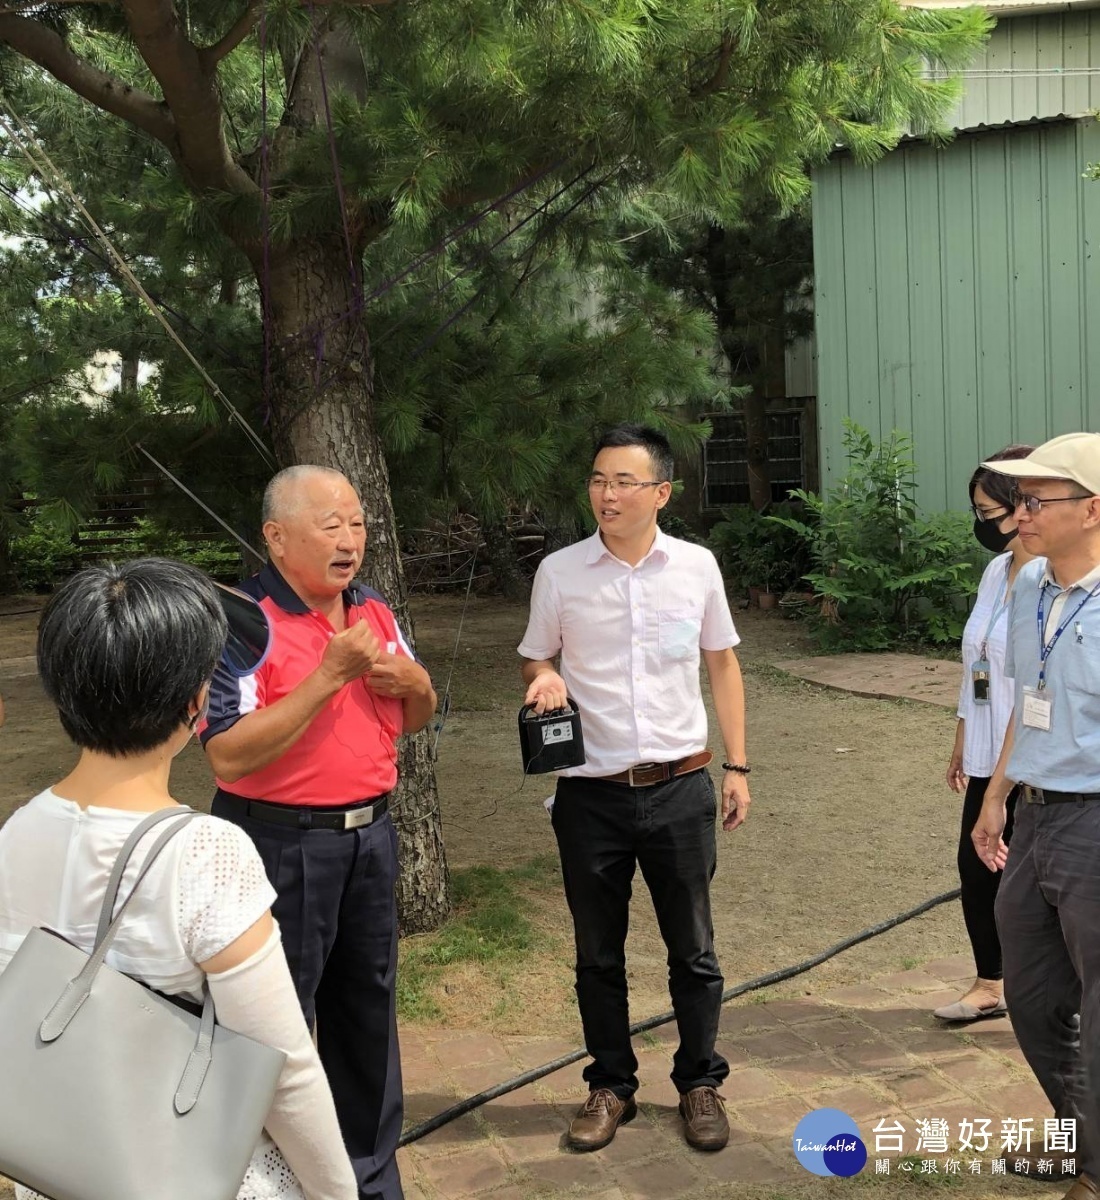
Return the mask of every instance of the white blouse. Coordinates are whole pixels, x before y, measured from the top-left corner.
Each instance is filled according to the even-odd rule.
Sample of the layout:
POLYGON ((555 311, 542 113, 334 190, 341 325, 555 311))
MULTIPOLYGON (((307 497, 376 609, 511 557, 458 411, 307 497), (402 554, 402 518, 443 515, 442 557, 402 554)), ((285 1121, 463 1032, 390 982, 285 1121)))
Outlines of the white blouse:
POLYGON ((962 642, 963 673, 957 715, 965 720, 963 750, 963 770, 970 777, 988 778, 993 774, 1014 704, 1013 681, 1004 671, 1008 628, 1006 582, 1012 555, 1008 552, 993 558, 983 573, 973 608, 965 627, 962 642), (977 704, 973 698, 972 667, 981 657, 983 639, 986 639, 985 652, 990 667, 989 704, 977 704))
MULTIPOLYGON (((106 960, 112 968, 130 974, 163 993, 201 1001, 203 973, 198 966, 234 942, 270 908, 275 896, 255 847, 245 833, 230 822, 202 815, 168 843, 127 909, 127 915, 106 960)), ((88 952, 93 948, 100 908, 111 868, 128 835, 148 814, 92 806, 85 809, 46 790, 13 813, 0 831, 0 969, 2 973, 31 927, 48 926, 88 952)), ((277 1148, 265 1133, 255 1152, 237 1200, 303 1200, 303 1191, 277 1148)), ((130 860, 119 894, 126 897, 141 867, 141 851, 130 860)), ((17 1185, 17 1200, 40 1200, 38 1194, 17 1185)))

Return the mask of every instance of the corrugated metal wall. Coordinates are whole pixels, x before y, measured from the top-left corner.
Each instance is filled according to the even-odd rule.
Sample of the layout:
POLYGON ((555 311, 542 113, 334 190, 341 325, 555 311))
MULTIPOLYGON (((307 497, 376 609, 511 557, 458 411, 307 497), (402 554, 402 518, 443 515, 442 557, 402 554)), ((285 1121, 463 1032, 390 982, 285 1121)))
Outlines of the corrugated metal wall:
POLYGON ((961 104, 949 123, 956 128, 964 129, 1066 115, 1079 116, 1100 108, 1100 9, 1041 15, 1006 17, 1000 20, 981 54, 971 64, 964 82, 965 91, 961 104), (1036 70, 1080 71, 1094 69, 1097 75, 1074 74, 1036 75, 1036 70))
POLYGON ((1081 179, 1084 163, 1100 159, 1100 125, 1090 120, 1041 124, 962 136, 943 150, 916 143, 901 147, 868 169, 841 155, 816 174, 813 202, 821 471, 826 488, 845 472, 841 421, 848 415, 879 436, 897 428, 914 434, 921 502, 926 510, 964 507, 966 481, 980 457, 1011 441, 1038 441, 1074 429, 1100 429, 1100 255, 1100 184, 1081 179))

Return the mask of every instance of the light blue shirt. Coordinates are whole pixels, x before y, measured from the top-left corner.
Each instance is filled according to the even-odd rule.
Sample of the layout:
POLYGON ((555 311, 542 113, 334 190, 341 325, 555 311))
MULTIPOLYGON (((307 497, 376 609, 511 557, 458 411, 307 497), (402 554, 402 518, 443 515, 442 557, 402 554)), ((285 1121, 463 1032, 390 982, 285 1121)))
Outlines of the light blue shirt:
POLYGON ((1048 575, 1046 559, 1037 559, 1023 566, 1017 578, 1008 614, 1009 630, 1005 670, 1015 681, 1014 744, 1005 773, 1012 780, 1055 791, 1100 793, 1100 594, 1087 601, 1072 619, 1046 660, 1046 693, 1053 703, 1050 731, 1023 726, 1023 688, 1038 686, 1040 666, 1038 611, 1041 588, 1045 582, 1046 635, 1048 640, 1063 619, 1070 616, 1100 578, 1100 567, 1064 590, 1048 575))

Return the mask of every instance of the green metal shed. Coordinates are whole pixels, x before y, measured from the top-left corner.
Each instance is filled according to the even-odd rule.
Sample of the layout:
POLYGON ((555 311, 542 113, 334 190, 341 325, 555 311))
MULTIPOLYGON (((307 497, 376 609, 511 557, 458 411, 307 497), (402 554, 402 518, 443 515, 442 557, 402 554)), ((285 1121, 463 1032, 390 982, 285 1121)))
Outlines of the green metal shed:
POLYGON ((966 480, 980 457, 1011 441, 1038 441, 1075 429, 1100 429, 1100 222, 1100 183, 1082 178, 1087 163, 1100 161, 1100 126, 1090 112, 1100 108, 1100 3, 1071 2, 988 6, 1001 17, 982 56, 965 75, 965 96, 953 120, 958 136, 944 148, 908 140, 871 168, 860 167, 843 152, 815 173, 813 204, 819 432, 822 482, 826 488, 844 474, 843 419, 849 416, 880 437, 897 428, 913 434, 922 505, 926 510, 964 507, 966 480))

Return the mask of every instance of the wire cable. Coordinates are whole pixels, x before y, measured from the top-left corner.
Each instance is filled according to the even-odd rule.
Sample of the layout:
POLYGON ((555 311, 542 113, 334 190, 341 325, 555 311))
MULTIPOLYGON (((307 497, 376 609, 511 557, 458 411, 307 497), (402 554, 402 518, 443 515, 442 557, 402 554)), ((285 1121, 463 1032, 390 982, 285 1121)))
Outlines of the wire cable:
MULTIPOLYGON (((736 985, 723 992, 722 1003, 756 990, 782 982, 808 971, 846 950, 877 936, 960 896, 960 889, 956 888, 931 898, 913 908, 892 917, 847 938, 810 958, 736 985)), ((588 1057, 588 1051, 582 1048, 530 1070, 465 1099, 406 1131, 400 1139, 398 1146, 405 1146, 422 1138, 486 1103, 588 1057)), ((674 1012, 668 1011, 629 1026, 630 1034, 636 1035, 669 1023, 676 1018, 674 1012)))
POLYGON ((471 568, 456 634, 455 642, 443 697, 440 703, 440 720, 436 728, 432 749, 432 762, 438 762, 438 747, 450 709, 450 701, 452 681, 460 645, 462 630, 473 585, 478 553, 482 544, 480 540, 471 551, 471 568))
POLYGON ((141 453, 171 482, 184 493, 210 516, 244 549, 255 558, 257 562, 264 563, 265 557, 239 535, 233 528, 207 505, 162 464, 140 443, 136 443, 135 448, 141 453))
POLYGON ((18 134, 4 115, 0 113, 0 125, 37 174, 51 181, 74 205, 121 275, 141 299, 204 381, 214 396, 221 402, 267 464, 273 467, 275 462, 263 441, 210 376, 179 335, 138 279, 109 237, 99 225, 36 138, 4 97, 0 95, 0 103, 20 130, 18 134))

